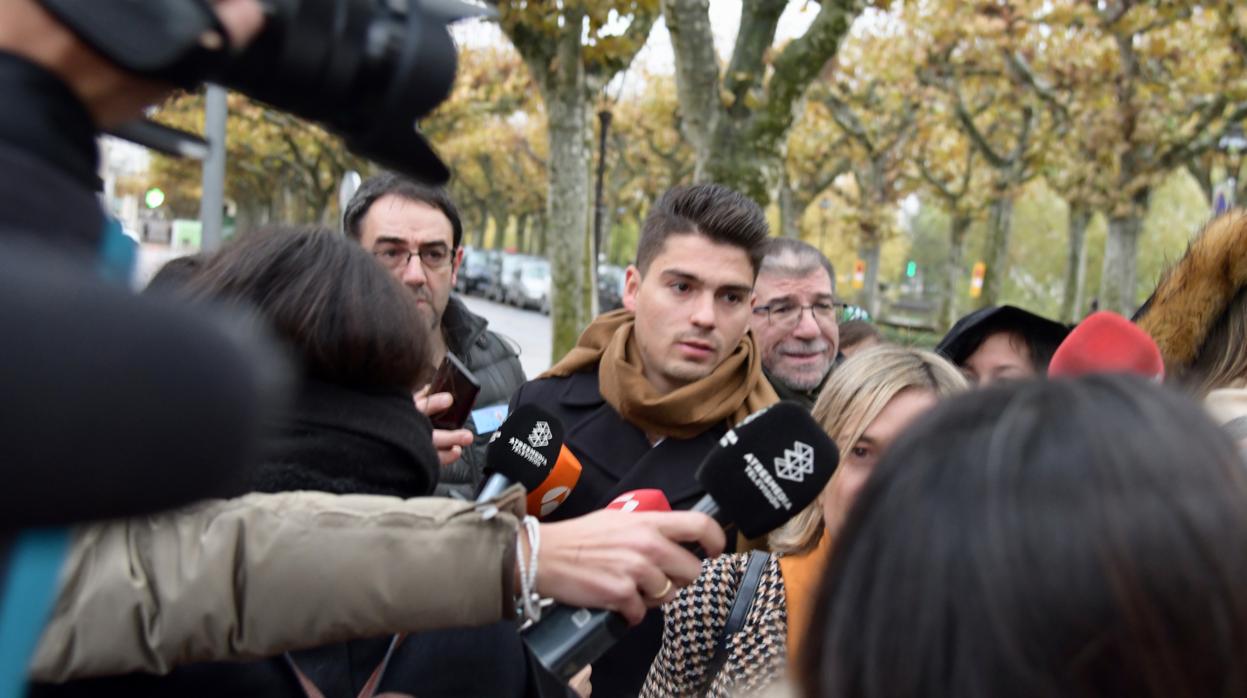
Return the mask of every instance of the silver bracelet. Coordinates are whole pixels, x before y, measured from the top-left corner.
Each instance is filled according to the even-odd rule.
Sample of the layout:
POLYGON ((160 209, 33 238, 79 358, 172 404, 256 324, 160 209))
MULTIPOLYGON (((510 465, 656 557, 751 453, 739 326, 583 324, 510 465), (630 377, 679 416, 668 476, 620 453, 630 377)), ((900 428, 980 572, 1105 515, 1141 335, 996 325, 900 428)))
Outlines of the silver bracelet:
POLYGON ((540 544, 540 533, 539 524, 536 518, 532 516, 525 516, 522 522, 522 528, 517 531, 517 559, 521 584, 519 609, 527 622, 537 622, 541 616, 541 609, 540 598, 536 591, 536 583, 538 559, 540 544), (529 557, 527 565, 523 558, 523 550, 518 537, 522 534, 526 535, 529 543, 529 557))

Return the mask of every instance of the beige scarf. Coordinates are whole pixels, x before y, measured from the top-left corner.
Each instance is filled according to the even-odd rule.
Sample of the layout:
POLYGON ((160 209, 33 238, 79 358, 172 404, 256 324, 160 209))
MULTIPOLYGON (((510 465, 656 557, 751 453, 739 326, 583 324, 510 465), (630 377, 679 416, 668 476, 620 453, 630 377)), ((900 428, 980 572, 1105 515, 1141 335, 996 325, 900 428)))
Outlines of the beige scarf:
POLYGON ((634 334, 635 321, 631 311, 620 309, 600 316, 587 327, 572 350, 541 377, 564 377, 599 367, 599 391, 604 400, 614 408, 624 420, 651 434, 684 439, 692 438, 725 421, 735 424, 754 412, 778 402, 779 398, 763 375, 760 356, 748 332, 733 352, 708 376, 665 394, 658 392, 643 375, 640 356, 634 334))

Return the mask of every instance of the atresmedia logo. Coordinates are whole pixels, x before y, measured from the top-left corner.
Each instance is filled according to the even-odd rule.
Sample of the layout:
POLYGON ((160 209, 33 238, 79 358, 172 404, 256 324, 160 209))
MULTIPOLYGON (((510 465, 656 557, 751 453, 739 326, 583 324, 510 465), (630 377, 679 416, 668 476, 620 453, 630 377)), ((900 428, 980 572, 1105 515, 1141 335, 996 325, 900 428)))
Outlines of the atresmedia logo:
POLYGON ((813 447, 799 441, 795 441, 792 449, 785 449, 783 457, 774 458, 776 476, 780 478, 795 482, 802 482, 805 476, 814 474, 813 453, 813 447))
POLYGON ((552 437, 552 432, 547 422, 538 420, 528 438, 529 443, 534 447, 538 448, 542 448, 548 445, 552 437))

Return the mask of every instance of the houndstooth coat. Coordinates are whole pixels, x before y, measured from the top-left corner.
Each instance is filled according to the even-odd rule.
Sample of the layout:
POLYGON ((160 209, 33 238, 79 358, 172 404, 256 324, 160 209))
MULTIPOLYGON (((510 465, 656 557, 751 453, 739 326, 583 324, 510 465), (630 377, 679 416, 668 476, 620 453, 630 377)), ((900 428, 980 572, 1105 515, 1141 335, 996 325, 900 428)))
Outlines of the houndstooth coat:
POLYGON ((707 696, 717 698, 744 696, 763 689, 785 677, 787 664, 787 621, 785 588, 776 555, 770 556, 762 572, 753 604, 740 631, 728 640, 726 659, 718 673, 710 674, 714 651, 736 597, 749 557, 747 553, 723 556, 703 562, 702 574, 663 608, 665 617, 662 646, 651 667, 640 695, 644 698, 707 696))

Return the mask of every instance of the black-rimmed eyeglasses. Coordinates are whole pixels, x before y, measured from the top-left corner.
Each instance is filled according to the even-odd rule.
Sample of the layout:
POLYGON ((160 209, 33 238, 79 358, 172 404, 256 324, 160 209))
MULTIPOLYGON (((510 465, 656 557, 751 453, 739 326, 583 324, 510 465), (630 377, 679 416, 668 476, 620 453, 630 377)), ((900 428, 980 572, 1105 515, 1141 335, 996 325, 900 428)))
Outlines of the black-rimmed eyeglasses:
POLYGON ((836 314, 845 304, 832 301, 819 301, 806 305, 780 301, 757 307, 752 310, 755 315, 766 315, 770 324, 786 328, 795 326, 800 322, 800 318, 804 311, 808 309, 816 323, 823 325, 834 325, 836 321, 836 314))
POLYGON ((395 271, 406 268, 413 257, 418 257, 423 267, 427 270, 439 270, 443 268, 451 261, 452 251, 444 244, 425 245, 415 250, 411 250, 395 247, 389 247, 373 250, 372 254, 388 269, 395 271))

